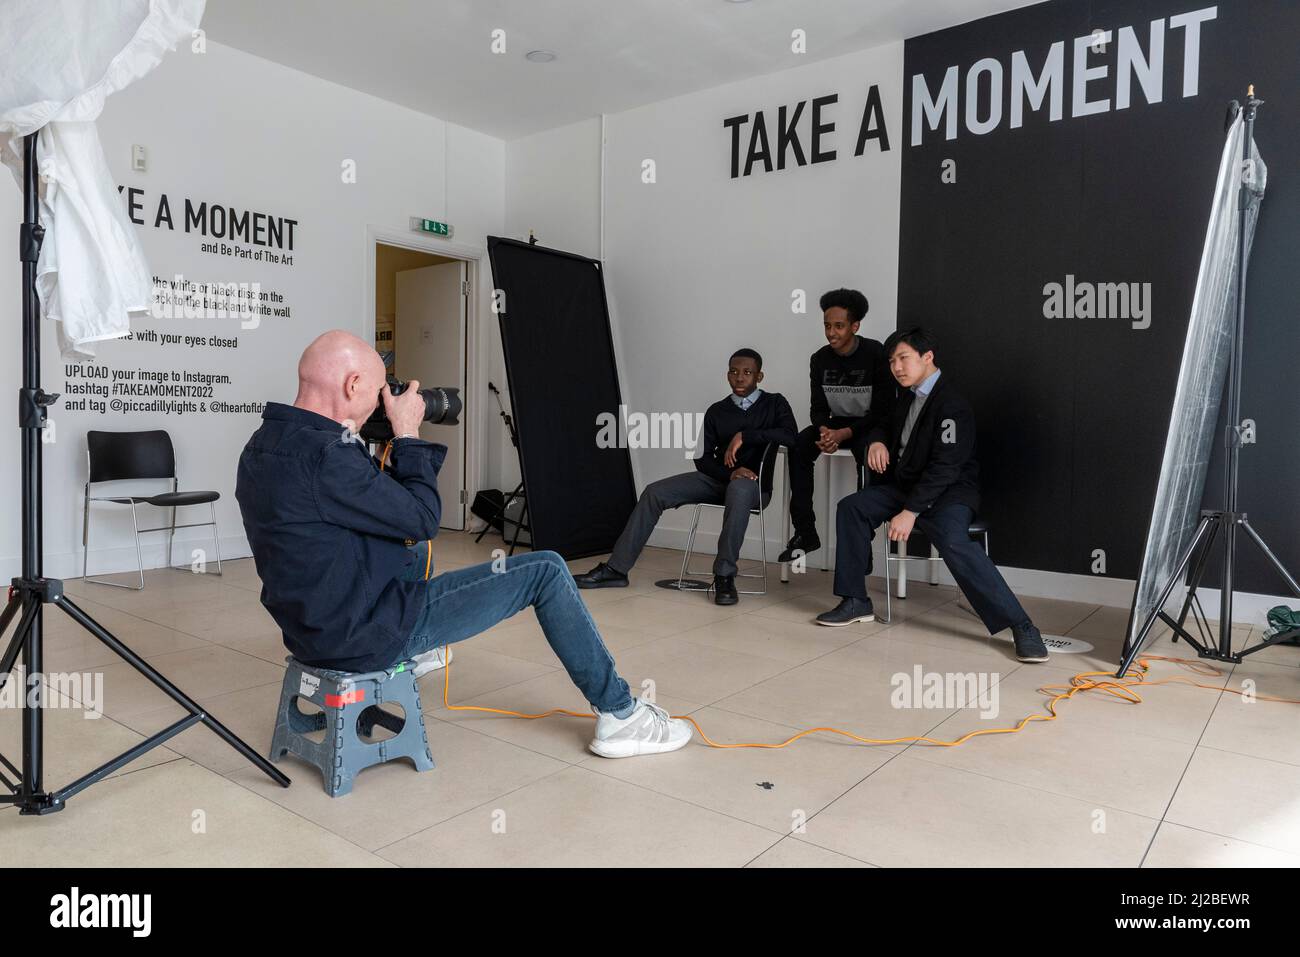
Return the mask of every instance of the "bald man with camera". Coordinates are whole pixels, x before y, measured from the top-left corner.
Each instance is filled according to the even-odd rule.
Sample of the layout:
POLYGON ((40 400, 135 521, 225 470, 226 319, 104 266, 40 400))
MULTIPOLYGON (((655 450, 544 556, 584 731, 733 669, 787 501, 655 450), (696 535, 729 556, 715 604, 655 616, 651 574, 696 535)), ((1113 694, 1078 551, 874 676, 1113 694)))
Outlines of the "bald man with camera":
POLYGON ((292 405, 267 402, 261 427, 252 435, 239 459, 236 495, 262 586, 261 601, 282 630, 287 649, 304 664, 352 672, 386 670, 403 661, 414 661, 416 677, 447 665, 450 645, 480 633, 531 606, 551 647, 598 717, 590 751, 609 758, 674 751, 690 741, 691 727, 644 698, 634 699, 619 674, 561 556, 546 550, 433 575, 432 547, 442 512, 436 477, 448 449, 417 436, 427 408, 415 380, 398 396, 387 384, 383 360, 372 347, 352 334, 336 329, 311 342, 298 364, 298 393, 292 405), (377 458, 356 433, 382 402, 394 435, 377 458))

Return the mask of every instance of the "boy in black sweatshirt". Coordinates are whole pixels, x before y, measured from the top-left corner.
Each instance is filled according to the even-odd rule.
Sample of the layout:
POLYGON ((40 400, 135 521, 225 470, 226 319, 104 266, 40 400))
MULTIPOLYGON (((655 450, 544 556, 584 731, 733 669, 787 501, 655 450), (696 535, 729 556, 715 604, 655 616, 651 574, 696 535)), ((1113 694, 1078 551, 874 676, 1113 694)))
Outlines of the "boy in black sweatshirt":
POLYGON ((713 567, 715 602, 720 605, 735 605, 739 598, 735 587, 736 563, 752 509, 770 500, 774 455, 760 477, 764 449, 771 443, 788 446, 794 442, 797 425, 788 402, 781 394, 764 392, 757 387, 763 378, 761 355, 750 349, 740 349, 730 357, 727 378, 732 394, 709 407, 704 418, 702 456, 694 460, 696 470, 656 481, 645 488, 608 561, 574 578, 580 588, 627 587, 629 573, 664 510, 687 504, 707 503, 725 505, 722 530, 713 567))
POLYGON ((790 488, 790 513, 794 534, 778 561, 790 562, 798 551, 806 554, 820 548, 812 502, 814 466, 820 455, 844 448, 851 450, 859 466, 863 464, 868 433, 888 420, 895 401, 896 387, 880 342, 856 334, 869 306, 866 298, 860 291, 840 288, 826 293, 819 299, 827 345, 812 355, 810 362, 810 427, 800 433, 789 454, 790 488))

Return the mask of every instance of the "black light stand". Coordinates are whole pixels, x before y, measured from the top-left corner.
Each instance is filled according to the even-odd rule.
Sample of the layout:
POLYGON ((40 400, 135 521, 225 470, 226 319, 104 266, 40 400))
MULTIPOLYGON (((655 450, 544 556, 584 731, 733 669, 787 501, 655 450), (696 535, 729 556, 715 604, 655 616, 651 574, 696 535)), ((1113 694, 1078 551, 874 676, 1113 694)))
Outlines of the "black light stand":
MULTIPOLYGON (((531 539, 531 529, 525 522, 528 511, 527 499, 522 478, 517 486, 503 501, 498 511, 498 516, 502 523, 502 536, 504 541, 506 532, 507 512, 510 506, 516 499, 520 499, 523 504, 510 544, 508 555, 513 556, 521 530, 529 530, 531 539)), ((510 435, 517 457, 519 452, 518 434, 511 417, 506 411, 502 403, 500 393, 493 383, 489 381, 488 386, 495 398, 502 418, 510 435)), ((484 527, 475 538, 476 543, 480 542, 489 528, 493 527, 493 520, 489 519, 484 527)), ((522 464, 520 470, 522 476, 522 464)))
POLYGON ((36 269, 45 228, 40 224, 36 157, 37 133, 24 138, 24 213, 19 246, 22 266, 23 382, 19 392, 19 426, 22 432, 21 479, 22 539, 21 576, 12 580, 6 606, 0 614, 0 637, 21 609, 18 627, 0 661, 0 687, 6 682, 22 651, 26 685, 22 721, 22 770, 0 755, 0 789, 0 804, 15 804, 23 815, 40 815, 62 810, 69 798, 195 724, 203 723, 284 788, 291 781, 64 595, 62 580, 43 577, 42 478, 42 434, 47 419, 46 408, 59 399, 40 388, 40 311, 36 288, 36 269), (43 613, 46 602, 56 605, 190 714, 59 790, 48 792, 43 788, 43 613), (5 771, 17 777, 11 781, 5 771))
MULTIPOLYGON (((1232 650, 1232 619, 1238 527, 1242 528, 1298 597, 1300 585, 1249 523, 1245 512, 1238 511, 1239 458, 1242 441, 1240 408, 1243 379, 1247 253, 1247 215, 1259 199, 1244 182, 1239 194, 1239 233, 1236 253, 1238 290, 1235 321, 1229 363, 1228 400, 1228 424, 1225 434, 1225 508, 1202 511, 1196 531, 1154 607, 1130 644, 1127 635, 1117 677, 1123 677, 1131 666, 1155 622, 1160 619, 1172 629, 1175 642, 1181 637, 1188 642, 1200 657, 1236 663, 1266 647, 1300 636, 1300 628, 1285 629, 1236 654, 1232 650), (1219 635, 1217 647, 1212 643, 1208 619, 1197 596, 1216 538, 1223 534, 1223 564, 1220 591, 1219 635), (1163 607, 1187 568, 1187 595, 1177 620, 1165 613, 1163 607), (1193 614, 1198 636, 1184 627, 1189 613, 1193 614)), ((1263 101, 1254 96, 1254 86, 1249 88, 1244 108, 1243 164, 1250 163, 1256 112, 1263 101)))

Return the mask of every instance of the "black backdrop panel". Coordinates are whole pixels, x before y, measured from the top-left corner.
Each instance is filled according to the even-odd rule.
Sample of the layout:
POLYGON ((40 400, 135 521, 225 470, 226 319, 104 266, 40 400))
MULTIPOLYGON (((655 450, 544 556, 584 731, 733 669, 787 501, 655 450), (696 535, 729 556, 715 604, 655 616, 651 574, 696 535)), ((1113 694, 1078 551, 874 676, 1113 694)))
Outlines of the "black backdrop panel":
POLYGON ((534 549, 549 549, 571 559, 610 551, 637 501, 629 451, 625 448, 599 448, 596 441, 601 413, 619 416, 621 398, 602 272, 596 260, 508 239, 488 237, 488 247, 495 288, 505 295, 499 318, 513 416, 519 433, 520 455, 534 549))
MULTIPOLYGON (((909 40, 905 44, 899 299, 899 325, 926 324, 938 333, 937 362, 976 407, 985 516, 994 524, 995 558, 1002 565, 1092 575, 1095 549, 1105 550, 1107 577, 1135 578, 1152 505, 1223 140, 1225 106, 1252 82, 1265 100, 1254 135, 1270 173, 1249 271, 1243 416, 1256 421, 1258 440, 1242 453, 1241 507, 1287 565, 1300 566, 1300 392, 1292 387, 1300 330, 1294 307, 1295 251, 1300 244, 1300 55, 1300 4, 1289 0, 1235 0, 1217 3, 1217 17, 1200 25, 1198 95, 1183 97, 1185 30, 1171 28, 1168 18, 1212 6, 1195 0, 1055 0, 909 40), (1149 50, 1150 21, 1164 18, 1163 101, 1149 105, 1135 79, 1128 109, 1117 109, 1117 32, 1104 52, 1090 54, 1088 67, 1107 67, 1105 78, 1089 81, 1088 100, 1110 99, 1109 111, 1073 118, 1074 38, 1131 25, 1144 52, 1149 50), (1044 286, 1077 282, 1151 284, 1151 326, 1142 330, 1121 319, 1045 318, 1044 286), (1046 104, 1013 129, 1009 119, 1012 53, 1023 50, 1036 76, 1057 41, 1064 41, 1063 118, 1052 122, 1046 104), (960 73, 957 138, 926 129, 921 145, 911 146, 912 76, 922 73, 933 96, 953 65, 960 73), (1002 63, 1002 123, 979 136, 967 128, 967 72, 984 56, 1002 63), (955 161, 956 182, 941 182, 944 161, 955 161)), ((1240 588, 1278 595, 1282 585, 1252 549, 1241 549, 1240 588)), ((1205 505, 1221 504, 1221 439, 1206 485, 1205 505)), ((976 119, 989 116, 989 80, 981 81, 976 119)))

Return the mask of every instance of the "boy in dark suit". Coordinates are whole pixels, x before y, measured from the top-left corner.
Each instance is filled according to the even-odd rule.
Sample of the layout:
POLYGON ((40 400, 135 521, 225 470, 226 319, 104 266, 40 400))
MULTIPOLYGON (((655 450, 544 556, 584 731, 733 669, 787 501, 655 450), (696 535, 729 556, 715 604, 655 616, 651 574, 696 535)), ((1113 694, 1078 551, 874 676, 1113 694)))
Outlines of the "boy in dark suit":
POLYGON ((892 374, 904 390, 888 424, 879 426, 870 434, 866 460, 872 471, 890 474, 890 479, 842 499, 838 505, 835 594, 842 599, 836 608, 817 617, 818 624, 836 626, 875 619, 864 578, 872 571, 872 541, 876 526, 888 521, 888 538, 903 547, 915 527, 931 541, 991 635, 1011 627, 1019 661, 1044 662, 1049 656, 1041 635, 986 553, 967 533, 979 504, 978 467, 975 457, 975 421, 972 408, 935 366, 933 337, 920 327, 894 333, 884 344, 892 374))
POLYGON ((645 488, 608 561, 600 563, 588 573, 574 577, 579 588, 627 587, 628 574, 665 509, 692 503, 725 504, 723 523, 713 569, 715 601, 717 605, 734 605, 739 601, 735 586, 736 564, 751 512, 771 496, 772 464, 759 476, 764 450, 771 443, 788 446, 795 440, 797 425, 787 399, 777 393, 765 393, 757 387, 763 378, 761 356, 752 349, 739 349, 729 360, 727 378, 732 393, 708 408, 704 419, 702 456, 694 461, 697 470, 656 481, 645 488))

